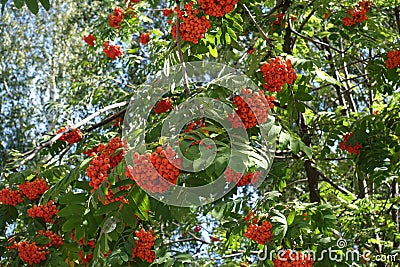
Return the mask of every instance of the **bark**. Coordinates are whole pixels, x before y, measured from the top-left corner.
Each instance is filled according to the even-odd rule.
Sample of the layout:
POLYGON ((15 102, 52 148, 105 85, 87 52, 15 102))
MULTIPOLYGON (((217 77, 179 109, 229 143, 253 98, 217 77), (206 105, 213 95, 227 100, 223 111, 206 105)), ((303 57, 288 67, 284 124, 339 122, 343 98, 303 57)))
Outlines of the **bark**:
MULTIPOLYGON (((393 205, 391 212, 393 222, 394 222, 398 230, 398 232, 400 232, 399 217, 399 211, 397 205, 393 205)), ((392 183, 391 190, 391 197, 394 198, 398 197, 399 195, 399 186, 397 178, 396 177, 392 183)), ((394 244, 393 247, 394 249, 399 248, 400 244, 394 240, 394 244)))

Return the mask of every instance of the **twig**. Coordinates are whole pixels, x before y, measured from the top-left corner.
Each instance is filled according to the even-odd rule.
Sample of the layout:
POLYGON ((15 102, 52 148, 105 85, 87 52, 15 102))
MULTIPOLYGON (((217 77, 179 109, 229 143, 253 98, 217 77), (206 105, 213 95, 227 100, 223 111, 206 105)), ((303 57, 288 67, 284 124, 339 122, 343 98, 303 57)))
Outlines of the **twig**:
POLYGON ((324 175, 321 171, 317 170, 317 171, 319 175, 322 179, 322 180, 327 182, 331 185, 336 189, 342 193, 347 195, 351 195, 354 193, 352 193, 346 189, 340 186, 335 183, 330 179, 324 175))
MULTIPOLYGON (((176 24, 176 37, 178 53, 179 58, 182 69, 183 79, 185 91, 186 95, 190 95, 189 83, 188 80, 187 71, 183 55, 182 50, 181 41, 180 28, 180 24, 179 17, 177 17, 176 24)), ((180 9, 180 0, 176 0, 176 4, 180 9)))
POLYGON ((397 1, 396 2, 396 6, 394 10, 395 14, 396 21, 399 34, 400 34, 400 7, 397 1))
POLYGON ((130 102, 126 101, 125 101, 118 103, 107 106, 92 114, 86 118, 76 124, 69 127, 69 129, 64 130, 64 131, 57 134, 55 136, 49 140, 41 144, 35 148, 29 151, 24 153, 23 155, 27 157, 20 162, 19 166, 21 166, 27 162, 28 161, 32 159, 43 149, 47 147, 49 147, 56 141, 64 134, 68 132, 72 129, 77 128, 84 125, 99 115, 109 110, 127 105, 130 102))
POLYGON ((170 245, 175 243, 179 243, 186 242, 195 241, 200 242, 205 244, 209 244, 210 243, 206 241, 197 237, 194 237, 190 238, 180 239, 176 240, 167 242, 162 245, 170 245))
POLYGON ((91 126, 87 129, 86 129, 82 132, 89 132, 102 126, 103 126, 108 123, 114 120, 115 119, 120 117, 124 115, 124 114, 127 110, 126 108, 117 113, 96 124, 91 126))
POLYGON ((272 45, 272 41, 274 41, 273 39, 269 38, 257 22, 254 18, 245 4, 243 3, 242 5, 243 7, 250 19, 256 27, 264 39, 268 42, 271 47, 272 45))
POLYGON ((300 33, 293 29, 290 19, 289 18, 288 23, 289 27, 292 32, 296 35, 315 44, 318 44, 329 48, 337 52, 342 53, 344 52, 328 44, 318 40, 311 38, 300 33))
POLYGON ((309 180, 307 179, 299 179, 301 180, 297 180, 292 182, 288 184, 287 184, 285 188, 290 187, 292 185, 299 183, 307 182, 309 180))
MULTIPOLYGON (((301 33, 306 24, 310 19, 312 17, 316 10, 314 7, 308 16, 307 16, 301 24, 298 30, 299 33, 301 33)), ((297 38, 297 37, 296 35, 293 39, 293 41, 292 48, 293 48, 296 42, 297 38)), ((314 2, 313 0, 312 2, 314 2)), ((290 18, 289 19, 290 21, 290 18)))

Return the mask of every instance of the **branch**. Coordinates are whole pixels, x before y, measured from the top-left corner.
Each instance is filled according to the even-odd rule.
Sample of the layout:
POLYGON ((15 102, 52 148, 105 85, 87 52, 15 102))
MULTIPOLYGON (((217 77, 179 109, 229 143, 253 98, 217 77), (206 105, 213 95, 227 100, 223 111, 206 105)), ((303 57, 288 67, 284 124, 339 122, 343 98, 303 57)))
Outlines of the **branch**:
POLYGON ((288 184, 287 184, 285 188, 289 187, 295 184, 300 183, 306 182, 309 180, 307 179, 299 179, 301 180, 297 180, 292 182, 288 184))
POLYGON ((20 162, 19 166, 21 166, 27 162, 28 161, 32 159, 43 149, 47 147, 49 147, 56 141, 64 134, 68 132, 72 129, 77 128, 84 125, 99 115, 109 110, 120 107, 125 106, 129 103, 128 101, 125 101, 118 103, 107 106, 92 114, 81 121, 62 132, 55 135, 54 137, 47 141, 41 144, 35 148, 29 151, 24 153, 23 155, 27 157, 20 162))
MULTIPOLYGON (((394 10, 395 14, 396 21, 399 34, 400 34, 400 6, 397 4, 395 8, 394 10)), ((397 3, 397 1, 395 2, 397 3)))
POLYGON ((352 193, 346 189, 340 186, 335 183, 330 179, 324 175, 321 171, 317 170, 317 171, 319 175, 322 179, 322 180, 327 182, 336 189, 342 193, 347 195, 351 195, 354 193, 352 193))
POLYGON ((304 35, 300 33, 293 29, 290 19, 289 18, 288 23, 289 27, 292 32, 296 35, 315 44, 318 44, 331 49, 337 52, 342 53, 344 52, 328 44, 321 41, 317 40, 314 39, 304 35))
POLYGON ((117 113, 96 124, 94 125, 93 125, 87 129, 86 129, 82 132, 91 132, 93 130, 103 126, 112 121, 124 115, 127 110, 126 108, 117 113))
MULTIPOLYGON (((314 7, 313 9, 310 13, 301 24, 299 28, 298 32, 301 33, 306 24, 310 19, 315 12, 316 10, 314 7)), ((293 39, 292 50, 296 42, 298 36, 295 36, 293 39)), ((289 19, 290 21, 290 18, 289 19)))
POLYGON ((272 41, 275 41, 267 36, 267 35, 260 26, 254 18, 245 4, 243 2, 242 6, 246 12, 250 19, 256 27, 264 39, 268 42, 271 47, 272 45, 272 41))
MULTIPOLYGON (((177 17, 176 24, 176 37, 178 53, 179 58, 182 69, 183 79, 186 96, 187 95, 191 94, 190 93, 189 85, 186 67, 182 51, 180 30, 180 24, 179 17, 177 17)), ((180 9, 180 0, 176 0, 176 4, 180 9)))
POLYGON ((170 241, 162 244, 165 245, 171 245, 171 244, 187 242, 194 241, 200 242, 206 244, 210 244, 210 243, 200 238, 196 237, 191 237, 193 238, 177 239, 179 240, 170 241))

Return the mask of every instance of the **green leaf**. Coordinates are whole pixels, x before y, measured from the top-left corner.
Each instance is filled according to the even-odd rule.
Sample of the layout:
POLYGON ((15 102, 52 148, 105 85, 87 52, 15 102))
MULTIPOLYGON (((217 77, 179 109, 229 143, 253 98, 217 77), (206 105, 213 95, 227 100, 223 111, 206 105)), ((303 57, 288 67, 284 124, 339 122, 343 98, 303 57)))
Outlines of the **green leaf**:
POLYGON ((314 98, 309 94, 304 92, 298 91, 295 95, 295 97, 297 100, 308 101, 312 100, 314 98))
POLYGON ((70 205, 71 204, 78 204, 85 203, 88 199, 89 196, 83 193, 75 194, 71 192, 64 195, 61 195, 59 199, 59 203, 62 204, 70 205))
POLYGON ((218 52, 216 47, 213 48, 210 44, 208 47, 208 48, 211 55, 216 58, 218 57, 218 52))
POLYGON ((299 140, 298 140, 295 138, 291 137, 290 140, 290 148, 294 154, 298 154, 300 150, 300 144, 299 140))
POLYGON ((300 150, 304 152, 305 153, 307 157, 311 159, 312 157, 312 149, 306 145, 302 142, 300 142, 300 150))
POLYGON ((229 34, 227 33, 225 33, 225 40, 227 45, 231 44, 231 38, 229 34))
POLYGON ((18 8, 22 8, 22 7, 24 4, 24 0, 14 0, 14 5, 18 8))
POLYGON ((63 232, 69 232, 73 230, 73 229, 81 224, 81 218, 79 217, 72 217, 69 219, 63 224, 62 229, 63 232))
POLYGON ((296 215, 296 214, 295 210, 291 210, 287 218, 287 224, 290 225, 292 224, 296 215))
POLYGON ((50 9, 51 5, 49 0, 39 0, 43 7, 48 11, 50 9))
POLYGON ((117 201, 115 202, 113 202, 106 205, 101 206, 98 210, 95 211, 95 215, 101 215, 110 213, 110 212, 118 209, 118 208, 121 204, 121 202, 117 201))
POLYGON ((130 205, 123 205, 122 210, 121 208, 121 212, 123 219, 124 223, 133 227, 136 225, 136 219, 134 215, 134 210, 133 212, 129 206, 130 205))
POLYGON ((325 72, 321 70, 317 69, 316 71, 315 69, 315 73, 319 79, 320 78, 323 81, 341 86, 342 84, 338 81, 329 75, 325 72))
POLYGON ((33 14, 37 14, 39 10, 38 2, 35 0, 25 0, 25 2, 28 8, 33 14))
POLYGON ((51 243, 51 239, 45 236, 41 235, 35 238, 35 240, 36 244, 39 245, 45 245, 49 243, 50 241, 51 243))
POLYGON ((73 205, 69 205, 62 209, 58 212, 58 216, 63 217, 73 216, 74 215, 76 217, 81 217, 83 214, 85 210, 85 208, 83 205, 75 204, 71 204, 73 205))

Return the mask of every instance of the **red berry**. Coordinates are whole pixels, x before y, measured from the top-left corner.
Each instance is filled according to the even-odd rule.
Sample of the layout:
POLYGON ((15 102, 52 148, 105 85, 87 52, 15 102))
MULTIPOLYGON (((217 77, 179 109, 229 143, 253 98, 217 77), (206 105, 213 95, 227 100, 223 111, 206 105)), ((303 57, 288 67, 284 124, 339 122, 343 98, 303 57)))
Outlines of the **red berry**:
POLYGON ((349 138, 355 133, 351 132, 344 135, 344 140, 340 143, 339 147, 344 150, 347 151, 352 154, 359 154, 359 151, 362 147, 362 145, 357 142, 354 146, 350 144, 348 145, 347 145, 349 138))
POLYGON ((59 134, 67 130, 68 128, 68 131, 63 134, 58 140, 67 142, 67 143, 71 144, 79 142, 82 139, 83 135, 81 131, 79 129, 75 128, 70 128, 68 125, 67 127, 63 127, 58 130, 57 133, 58 134, 59 134))
POLYGON ((110 59, 114 60, 122 56, 123 54, 121 47, 117 45, 110 45, 110 43, 111 42, 107 41, 103 43, 103 51, 110 59))
POLYGON ((121 24, 124 18, 124 11, 121 7, 117 7, 114 9, 114 13, 109 15, 109 23, 111 28, 115 28, 117 29, 121 27, 121 24))
MULTIPOLYGON (((176 6, 175 10, 178 14, 178 18, 180 21, 179 32, 182 40, 190 42, 194 44, 198 43, 199 39, 203 38, 206 32, 211 25, 208 19, 204 16, 198 16, 199 11, 196 9, 193 10, 193 2, 184 5, 184 10, 179 10, 176 6)), ((171 32, 175 40, 176 38, 176 32, 177 34, 176 24, 173 25, 171 32)))
POLYGON ((27 210, 28 215, 32 218, 37 218, 35 217, 42 218, 45 222, 52 223, 53 223, 53 221, 52 217, 58 213, 58 211, 56 205, 52 203, 54 202, 51 199, 46 205, 42 205, 40 204, 39 206, 35 204, 33 207, 27 210))
POLYGON ((134 167, 130 166, 127 166, 126 175, 133 180, 144 189, 155 193, 166 192, 171 186, 171 184, 176 184, 178 176, 180 175, 180 169, 182 161, 172 149, 169 145, 164 151, 161 147, 157 147, 156 151, 150 154, 142 155, 135 153, 134 158, 134 167))
POLYGON ((236 95, 234 98, 234 103, 236 107, 233 114, 228 114, 228 119, 232 124, 232 128, 237 128, 242 127, 242 123, 246 129, 252 128, 257 125, 261 124, 267 121, 268 116, 268 112, 270 109, 271 104, 268 101, 269 98, 265 97, 264 92, 260 90, 260 93, 254 92, 250 89, 243 89, 241 95, 236 95))
POLYGON ((20 203, 23 202, 22 196, 22 192, 18 190, 12 190, 7 188, 3 188, 5 189, 0 190, 0 204, 6 205, 15 206, 20 203))
POLYGON ((150 41, 150 37, 149 33, 143 32, 145 33, 142 33, 139 39, 139 42, 144 45, 148 45, 146 44, 150 41))
POLYGON ((44 179, 36 179, 32 182, 28 181, 24 183, 19 185, 21 192, 31 200, 35 200, 37 199, 46 192, 49 188, 49 187, 44 179))
POLYGON ((156 114, 165 113, 171 110, 172 110, 173 106, 172 108, 171 99, 168 97, 160 101, 155 105, 154 109, 153 109, 156 114))
POLYGON ((83 40, 90 46, 95 46, 95 41, 97 40, 95 36, 91 34, 88 35, 83 37, 83 40))
POLYGON ((280 92, 284 84, 292 84, 297 77, 297 75, 292 67, 290 59, 285 60, 279 56, 275 58, 271 58, 269 63, 263 64, 260 69, 263 75, 265 81, 264 88, 270 92, 280 92))
POLYGON ((386 65, 386 68, 391 69, 398 68, 396 67, 400 66, 400 50, 394 51, 396 50, 392 50, 387 53, 387 60, 385 61, 386 65))
POLYGON ((197 3, 201 8, 204 12, 206 14, 210 16, 219 17, 221 17, 231 12, 234 8, 238 1, 239 0, 197 0, 197 3))
POLYGON ((150 263, 152 263, 155 259, 155 253, 152 249, 155 243, 155 238, 154 238, 152 230, 151 230, 147 232, 142 228, 140 231, 136 231, 135 234, 138 239, 137 241, 136 239, 136 245, 132 250, 132 259, 133 259, 137 257, 150 263))

